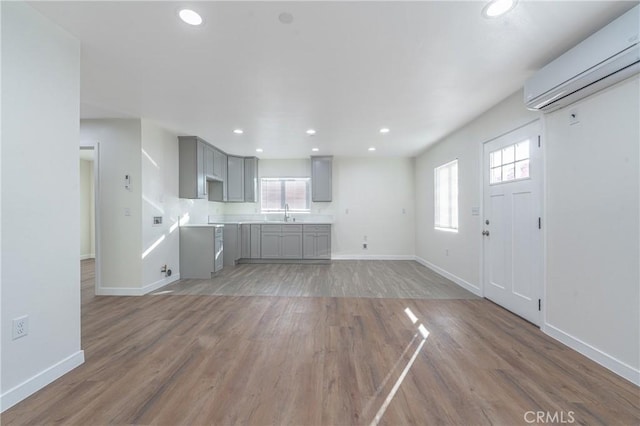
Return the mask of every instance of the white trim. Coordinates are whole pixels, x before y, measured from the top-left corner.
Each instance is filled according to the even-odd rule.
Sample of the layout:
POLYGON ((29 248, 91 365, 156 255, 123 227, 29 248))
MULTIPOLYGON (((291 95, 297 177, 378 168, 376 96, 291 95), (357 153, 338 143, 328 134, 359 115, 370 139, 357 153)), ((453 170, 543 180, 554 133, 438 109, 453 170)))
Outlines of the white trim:
POLYGON ((415 261, 441 275, 457 284, 463 288, 469 291, 478 296, 482 296, 480 288, 457 276, 433 264, 422 258, 415 256, 415 261))
POLYGON ((169 284, 179 280, 180 278, 180 273, 173 275, 169 277, 166 277, 155 282, 147 285, 142 288, 142 294, 146 294, 156 290, 169 284))
POLYGON ((143 287, 102 287, 97 291, 96 295, 105 296, 142 296, 176 281, 180 279, 180 274, 175 274, 170 277, 166 277, 143 287))
POLYGON ((94 237, 95 235, 94 248, 95 252, 93 256, 95 260, 95 280, 94 291, 96 295, 100 294, 102 272, 101 251, 101 188, 100 183, 101 177, 100 173, 101 167, 101 159, 100 142, 97 141, 84 143, 79 146, 79 150, 86 149, 92 149, 94 152, 94 159, 93 163, 94 173, 94 237))
POLYGON ((3 412, 46 386, 65 374, 84 363, 84 351, 80 350, 51 366, 0 395, 0 412, 3 412))
POLYGON ((573 336, 546 322, 542 331, 546 334, 597 363, 638 386, 640 386, 640 370, 633 367, 573 336))
POLYGON ((95 258, 95 254, 91 253, 92 254, 85 254, 80 256, 80 260, 84 260, 91 259, 95 258))
POLYGON ((332 255, 331 259, 334 260, 415 260, 415 255, 332 255))

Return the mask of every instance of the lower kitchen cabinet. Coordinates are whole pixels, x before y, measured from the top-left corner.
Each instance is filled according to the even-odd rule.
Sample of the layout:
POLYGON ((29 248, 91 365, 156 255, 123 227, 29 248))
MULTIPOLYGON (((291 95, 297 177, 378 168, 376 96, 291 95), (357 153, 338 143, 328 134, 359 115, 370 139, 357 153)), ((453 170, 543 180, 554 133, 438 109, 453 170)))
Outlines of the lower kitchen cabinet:
POLYGON ((303 225, 303 259, 331 259, 331 229, 330 225, 303 225))
POLYGON ((240 224, 240 246, 241 244, 240 253, 240 258, 251 258, 251 225, 247 224, 240 224))
POLYGON ((188 279, 210 279, 213 273, 217 272, 223 268, 224 257, 223 242, 223 227, 205 226, 180 227, 180 272, 181 278, 188 279))
POLYGON ((241 257, 241 244, 240 225, 236 224, 225 224, 224 229, 224 266, 234 266, 241 257))
POLYGON ((261 234, 261 258, 266 259, 272 259, 281 258, 281 232, 264 232, 264 230, 261 234))
POLYGON ((261 259, 302 259, 302 225, 269 225, 261 225, 261 259))
POLYGON ((254 259, 261 259, 261 225, 257 224, 250 224, 250 254, 249 258, 254 259))

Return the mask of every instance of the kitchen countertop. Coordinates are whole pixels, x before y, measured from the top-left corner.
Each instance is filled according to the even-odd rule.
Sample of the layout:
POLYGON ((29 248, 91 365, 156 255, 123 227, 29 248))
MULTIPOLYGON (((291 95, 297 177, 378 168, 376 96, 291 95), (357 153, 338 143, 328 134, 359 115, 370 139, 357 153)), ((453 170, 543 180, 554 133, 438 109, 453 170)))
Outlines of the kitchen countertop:
POLYGON ((182 225, 179 227, 224 227, 224 224, 220 223, 216 223, 206 224, 205 223, 201 224, 193 224, 189 223, 189 224, 182 225))

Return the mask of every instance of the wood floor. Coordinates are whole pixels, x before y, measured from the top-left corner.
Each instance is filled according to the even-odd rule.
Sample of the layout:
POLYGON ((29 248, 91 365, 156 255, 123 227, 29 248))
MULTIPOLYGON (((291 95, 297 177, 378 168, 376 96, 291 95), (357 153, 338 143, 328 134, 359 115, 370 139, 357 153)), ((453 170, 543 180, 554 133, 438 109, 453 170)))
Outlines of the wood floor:
POLYGON ((577 424, 640 424, 640 405, 638 388, 541 333, 537 328, 484 299, 426 299, 258 296, 223 296, 159 294, 140 297, 83 297, 82 340, 86 363, 2 414, 2 424, 65 424, 260 425, 443 424, 450 425, 526 424, 525 413, 533 411, 556 413, 556 423, 573 418, 577 424), (417 319, 415 324, 407 313, 407 307, 417 319))
POLYGON ((475 299, 477 296, 414 261, 334 261, 330 264, 245 264, 226 267, 209 280, 198 280, 194 279, 182 280, 159 290, 156 294, 222 295, 320 297, 365 297, 388 298, 437 299, 475 299))

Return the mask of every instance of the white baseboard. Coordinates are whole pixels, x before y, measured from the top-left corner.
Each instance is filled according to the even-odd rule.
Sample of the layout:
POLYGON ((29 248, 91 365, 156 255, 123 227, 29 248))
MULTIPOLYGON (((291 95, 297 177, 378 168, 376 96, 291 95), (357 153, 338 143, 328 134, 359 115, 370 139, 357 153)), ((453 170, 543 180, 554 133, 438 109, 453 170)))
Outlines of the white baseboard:
POLYGON ((170 277, 166 277, 153 283, 152 283, 140 288, 132 287, 101 287, 97 289, 96 294, 102 296, 141 296, 156 290, 180 279, 180 274, 175 274, 170 277))
POLYGON ((638 386, 640 386, 640 370, 633 367, 594 347, 546 322, 541 330, 546 334, 606 368, 638 386))
POLYGON ((142 294, 146 294, 156 290, 180 279, 180 273, 173 275, 169 277, 166 277, 142 288, 142 294))
POLYGON ((29 379, 0 395, 0 413, 4 411, 41 389, 75 368, 84 363, 84 351, 80 350, 39 373, 29 379))
POLYGON ((332 255, 331 259, 334 260, 414 260, 416 256, 410 255, 332 255))
POLYGON ((473 293, 478 296, 482 296, 480 288, 453 274, 429 262, 422 258, 415 256, 414 259, 417 262, 439 274, 452 281, 467 290, 473 293))
POLYGON ((84 254, 80 256, 80 260, 93 259, 95 258, 95 254, 84 254))

